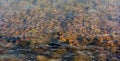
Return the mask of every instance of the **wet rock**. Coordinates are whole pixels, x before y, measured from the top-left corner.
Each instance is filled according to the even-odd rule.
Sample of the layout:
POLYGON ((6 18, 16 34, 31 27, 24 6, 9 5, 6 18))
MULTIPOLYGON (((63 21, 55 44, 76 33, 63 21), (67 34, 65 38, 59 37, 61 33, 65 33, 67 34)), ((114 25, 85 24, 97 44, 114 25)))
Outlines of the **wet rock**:
POLYGON ((45 56, 40 55, 39 54, 36 58, 37 61, 61 61, 61 59, 57 58, 58 59, 54 58, 50 58, 45 56))
POLYGON ((80 50, 81 51, 86 50, 87 46, 85 44, 81 43, 80 44, 79 48, 80 50))
POLYGON ((57 49, 56 51, 52 51, 52 55, 51 56, 52 58, 56 58, 57 59, 62 57, 63 55, 64 54, 68 52, 64 49, 57 49))
POLYGON ((119 49, 116 47, 111 47, 111 52, 113 52, 113 53, 117 51, 119 49))
POLYGON ((57 52, 53 52, 52 51, 51 56, 48 57, 56 59, 61 58, 62 55, 60 54, 55 53, 57 52))
POLYGON ((66 53, 67 52, 66 49, 59 49, 55 51, 56 53, 62 55, 66 53))
POLYGON ((61 61, 61 59, 51 59, 48 61, 61 61))
POLYGON ((82 56, 75 56, 74 59, 74 61, 90 61, 88 59, 82 56))
POLYGON ((92 57, 84 54, 85 53, 81 54, 76 56, 74 56, 74 61, 92 61, 92 57))
POLYGON ((47 57, 40 55, 39 54, 36 58, 36 60, 41 61, 48 61, 49 59, 47 57))

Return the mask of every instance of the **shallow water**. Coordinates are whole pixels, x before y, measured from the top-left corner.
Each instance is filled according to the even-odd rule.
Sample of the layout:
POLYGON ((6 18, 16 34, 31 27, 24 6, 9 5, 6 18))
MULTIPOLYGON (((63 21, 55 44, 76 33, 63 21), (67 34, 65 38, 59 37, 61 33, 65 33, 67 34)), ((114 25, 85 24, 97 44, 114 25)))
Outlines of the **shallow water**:
POLYGON ((0 61, 120 61, 120 26, 120 0, 43 0, 0 0, 0 61))

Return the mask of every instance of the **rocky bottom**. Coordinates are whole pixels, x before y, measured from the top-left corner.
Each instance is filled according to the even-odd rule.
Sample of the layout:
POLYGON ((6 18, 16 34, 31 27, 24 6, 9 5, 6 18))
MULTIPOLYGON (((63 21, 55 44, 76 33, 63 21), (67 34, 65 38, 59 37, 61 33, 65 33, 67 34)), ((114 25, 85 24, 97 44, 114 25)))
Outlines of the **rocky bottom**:
MULTIPOLYGON (((18 43, 18 44, 11 47, 5 47, 4 49, 4 47, 0 49, 0 61, 120 61, 120 51, 118 47, 103 47, 91 45, 80 44, 80 46, 79 47, 71 46, 67 43, 63 42, 53 42, 53 41, 46 43, 40 44, 36 44, 32 45, 27 41, 23 43, 18 43)), ((9 45, 8 43, 7 45, 9 45)))

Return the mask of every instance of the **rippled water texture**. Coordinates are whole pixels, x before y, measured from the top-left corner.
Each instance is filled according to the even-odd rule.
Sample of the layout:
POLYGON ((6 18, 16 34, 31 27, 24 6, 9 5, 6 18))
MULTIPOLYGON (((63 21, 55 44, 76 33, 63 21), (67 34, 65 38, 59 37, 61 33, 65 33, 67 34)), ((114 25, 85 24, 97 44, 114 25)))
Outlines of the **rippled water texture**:
POLYGON ((0 61, 120 61, 120 0, 0 0, 0 61))

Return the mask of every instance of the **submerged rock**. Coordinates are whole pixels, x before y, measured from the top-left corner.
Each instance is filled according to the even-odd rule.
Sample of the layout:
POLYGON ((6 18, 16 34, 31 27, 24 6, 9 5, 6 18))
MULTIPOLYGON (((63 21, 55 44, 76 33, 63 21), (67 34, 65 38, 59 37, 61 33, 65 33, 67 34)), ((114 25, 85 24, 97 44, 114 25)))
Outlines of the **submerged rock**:
POLYGON ((41 61, 48 61, 49 59, 48 58, 44 56, 38 55, 36 58, 36 60, 41 61))

